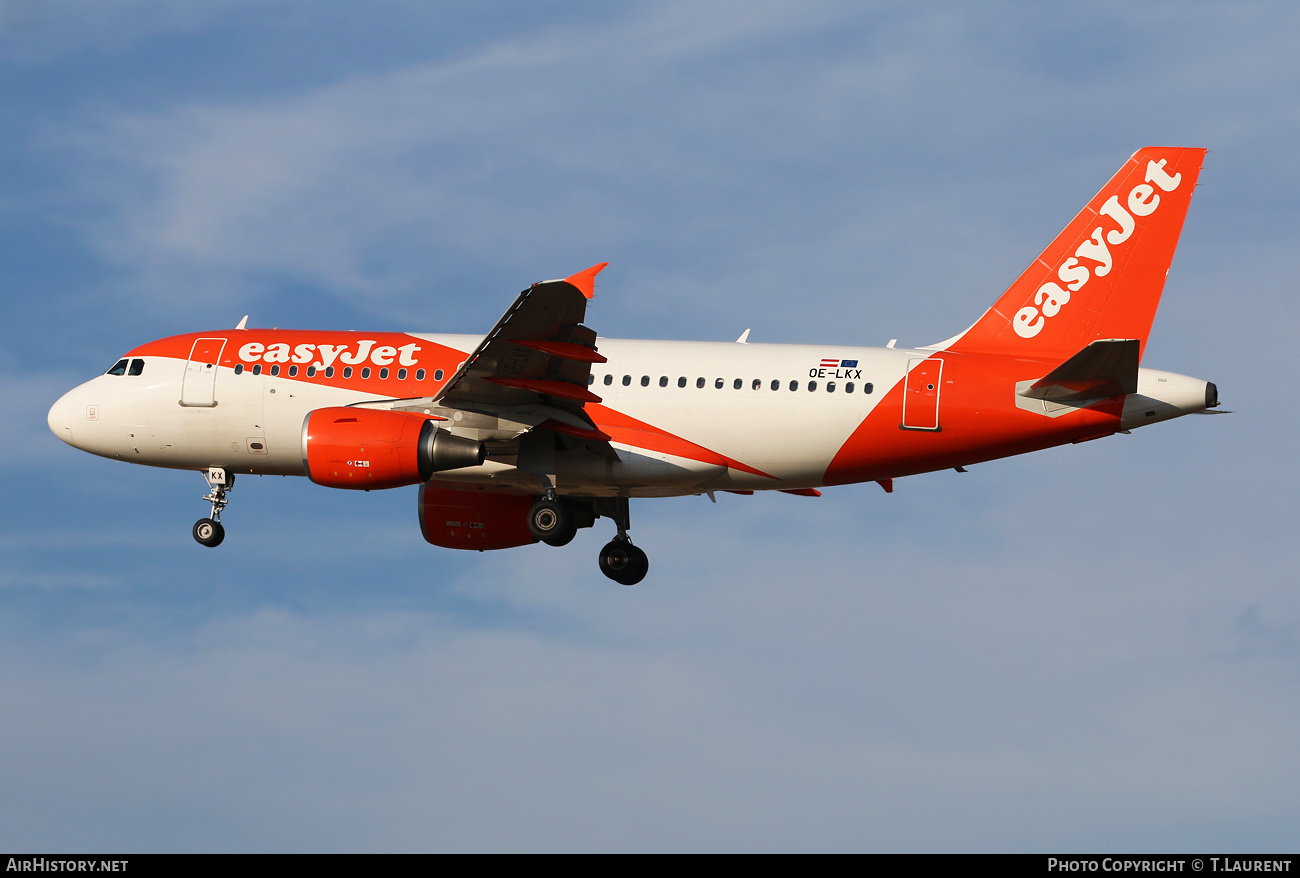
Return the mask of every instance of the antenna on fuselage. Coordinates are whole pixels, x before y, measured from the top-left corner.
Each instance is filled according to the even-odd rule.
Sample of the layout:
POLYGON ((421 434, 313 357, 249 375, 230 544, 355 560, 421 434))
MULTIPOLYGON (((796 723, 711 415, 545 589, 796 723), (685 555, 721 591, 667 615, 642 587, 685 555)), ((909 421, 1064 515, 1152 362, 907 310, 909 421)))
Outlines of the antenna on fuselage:
POLYGON ((238 323, 234 329, 241 330, 246 329, 246 324, 249 318, 249 315, 245 315, 238 323))

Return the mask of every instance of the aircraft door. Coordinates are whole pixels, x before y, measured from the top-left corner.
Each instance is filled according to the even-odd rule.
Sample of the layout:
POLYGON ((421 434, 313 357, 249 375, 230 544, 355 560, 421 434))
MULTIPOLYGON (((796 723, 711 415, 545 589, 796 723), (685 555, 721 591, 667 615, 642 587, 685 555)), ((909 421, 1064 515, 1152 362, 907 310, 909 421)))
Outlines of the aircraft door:
POLYGON ((201 338, 194 341, 183 378, 180 404, 184 406, 211 407, 216 406, 215 393, 215 381, 221 354, 227 341, 223 338, 201 338))
POLYGON ((919 359, 909 360, 909 369, 906 378, 901 429, 940 431, 938 412, 943 361, 939 358, 919 359))

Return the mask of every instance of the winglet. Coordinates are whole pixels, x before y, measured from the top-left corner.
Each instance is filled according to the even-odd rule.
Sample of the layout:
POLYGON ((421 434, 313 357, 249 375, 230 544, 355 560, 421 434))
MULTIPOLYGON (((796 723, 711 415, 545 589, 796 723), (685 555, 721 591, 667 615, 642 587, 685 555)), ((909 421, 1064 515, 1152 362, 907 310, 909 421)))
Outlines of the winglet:
POLYGON ((246 328, 246 325, 250 315, 244 315, 235 328, 238 330, 242 330, 246 328))
POLYGON ((565 279, 569 283, 581 291, 588 300, 594 297, 594 283, 596 275, 602 271, 609 263, 602 262, 565 279))

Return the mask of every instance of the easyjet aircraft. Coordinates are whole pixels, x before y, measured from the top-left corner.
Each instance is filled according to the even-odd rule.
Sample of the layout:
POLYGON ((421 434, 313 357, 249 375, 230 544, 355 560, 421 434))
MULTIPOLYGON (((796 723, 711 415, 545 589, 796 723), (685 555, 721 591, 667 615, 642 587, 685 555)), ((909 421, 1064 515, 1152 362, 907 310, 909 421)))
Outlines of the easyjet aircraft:
POLYGON ((149 342, 125 354, 107 372, 65 394, 49 411, 49 427, 64 442, 103 457, 204 473, 212 513, 193 526, 195 540, 214 547, 225 537, 221 519, 236 473, 302 475, 325 487, 367 490, 419 485, 419 525, 427 542, 450 549, 500 549, 541 542, 560 547, 599 517, 612 518, 618 533, 599 553, 604 575, 630 586, 645 577, 649 560, 629 539, 629 498, 769 490, 816 497, 825 486, 875 481, 891 492, 894 479, 1097 438, 1217 406, 1217 387, 1200 379, 1138 367, 1206 150, 1148 147, 1135 154, 975 324, 947 341, 918 348, 748 344, 605 339, 583 323, 600 264, 563 280, 537 283, 522 292, 486 337, 419 333, 369 333, 245 328, 186 334, 149 342))

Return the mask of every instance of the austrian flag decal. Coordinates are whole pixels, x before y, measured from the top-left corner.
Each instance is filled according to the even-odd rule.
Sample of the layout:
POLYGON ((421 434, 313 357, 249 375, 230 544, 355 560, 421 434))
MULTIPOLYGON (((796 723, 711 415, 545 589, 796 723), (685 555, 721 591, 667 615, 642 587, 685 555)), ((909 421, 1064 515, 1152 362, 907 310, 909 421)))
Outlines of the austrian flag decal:
POLYGON ((858 359, 822 358, 819 365, 810 369, 808 373, 810 378, 828 378, 861 379, 861 370, 857 368, 858 364, 858 359))

